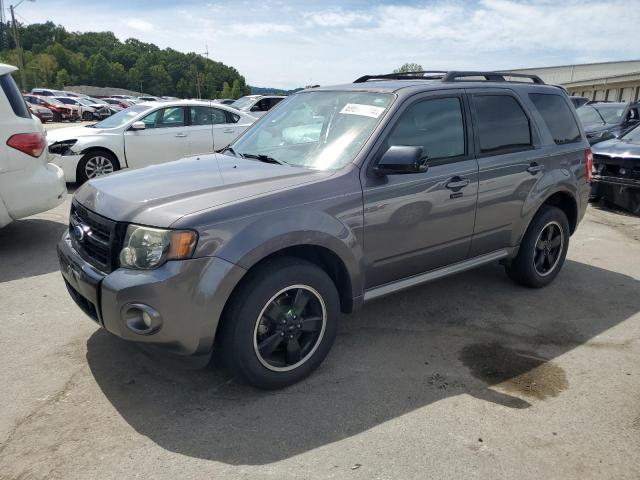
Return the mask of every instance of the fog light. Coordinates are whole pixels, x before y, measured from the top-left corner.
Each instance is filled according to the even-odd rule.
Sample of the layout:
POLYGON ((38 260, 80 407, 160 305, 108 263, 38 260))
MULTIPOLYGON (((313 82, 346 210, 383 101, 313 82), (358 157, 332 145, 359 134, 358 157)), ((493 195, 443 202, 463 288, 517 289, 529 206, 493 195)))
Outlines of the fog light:
POLYGON ((142 319, 144 323, 147 328, 150 328, 152 324, 152 319, 150 315, 145 311, 143 311, 142 315, 142 319))
POLYGON ((150 335, 156 333, 162 327, 162 319, 160 314, 156 310, 149 306, 144 304, 129 304, 122 308, 121 315, 122 319, 129 330, 139 335, 150 335))

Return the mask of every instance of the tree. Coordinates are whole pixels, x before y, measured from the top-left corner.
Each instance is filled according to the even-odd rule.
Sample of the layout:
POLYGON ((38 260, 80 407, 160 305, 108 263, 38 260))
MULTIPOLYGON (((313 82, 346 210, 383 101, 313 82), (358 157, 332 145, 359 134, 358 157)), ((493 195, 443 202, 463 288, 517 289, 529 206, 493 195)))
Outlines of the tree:
POLYGON ((240 85, 240 81, 237 79, 233 81, 233 85, 231 91, 231 98, 237 99, 241 97, 242 95, 242 91, 240 85))
POLYGON ((93 85, 103 87, 109 85, 111 80, 110 75, 111 71, 110 64, 104 56, 100 53, 89 56, 88 64, 88 72, 90 80, 93 85))
POLYGON ((220 95, 221 98, 232 98, 232 90, 230 87, 229 83, 225 81, 223 85, 222 91, 220 95))
POLYGON ((69 74, 66 69, 63 68, 57 72, 56 77, 55 86, 60 89, 64 89, 66 86, 70 85, 70 78, 69 74))
MULTIPOLYGON (((49 22, 42 24, 18 25, 24 56, 24 72, 27 88, 38 87, 51 87, 58 88, 71 85, 88 85, 126 88, 136 91, 142 90, 159 95, 176 95, 187 98, 198 96, 198 89, 203 98, 215 98, 222 94, 223 87, 226 81, 225 97, 241 96, 249 91, 244 78, 235 68, 206 58, 193 52, 185 54, 169 48, 161 49, 155 45, 131 38, 122 42, 111 32, 69 32, 59 25, 49 22)), ((12 37, 8 42, 8 49, 0 51, 0 63, 16 64, 17 53, 12 37)))
POLYGON ((392 72, 395 73, 403 73, 418 72, 423 71, 423 69, 422 65, 415 63, 406 63, 397 69, 392 72))

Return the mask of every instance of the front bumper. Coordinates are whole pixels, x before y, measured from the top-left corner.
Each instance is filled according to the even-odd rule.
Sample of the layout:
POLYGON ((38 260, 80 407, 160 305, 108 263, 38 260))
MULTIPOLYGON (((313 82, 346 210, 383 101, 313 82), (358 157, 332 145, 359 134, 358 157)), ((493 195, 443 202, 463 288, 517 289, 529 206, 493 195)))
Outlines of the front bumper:
POLYGON ((77 179, 77 168, 78 164, 84 155, 82 154, 65 155, 55 154, 48 152, 48 161, 60 167, 64 173, 64 178, 67 183, 74 183, 77 179))
POLYGON ((71 243, 68 232, 64 233, 57 247, 61 272, 71 296, 78 306, 97 323, 113 334, 123 339, 161 348, 166 351, 180 356, 205 355, 211 352, 216 329, 226 301, 245 272, 242 268, 217 257, 207 257, 181 261, 170 261, 158 269, 146 271, 138 271, 120 268, 109 274, 101 272, 82 259, 71 243), (160 326, 152 334, 139 334, 130 327, 126 314, 131 306, 141 304, 150 307, 160 315, 160 326))

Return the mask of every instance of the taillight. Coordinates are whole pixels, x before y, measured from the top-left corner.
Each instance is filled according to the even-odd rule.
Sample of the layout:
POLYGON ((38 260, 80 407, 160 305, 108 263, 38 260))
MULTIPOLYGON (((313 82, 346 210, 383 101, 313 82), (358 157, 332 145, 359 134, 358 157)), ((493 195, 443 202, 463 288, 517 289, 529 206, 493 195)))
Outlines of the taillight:
POLYGON ((593 154, 591 148, 590 148, 584 151, 586 180, 589 184, 592 180, 593 158, 593 154))
POLYGON ((24 133, 12 135, 7 141, 7 145, 11 147, 36 158, 40 156, 46 147, 47 143, 44 135, 40 133, 24 133))

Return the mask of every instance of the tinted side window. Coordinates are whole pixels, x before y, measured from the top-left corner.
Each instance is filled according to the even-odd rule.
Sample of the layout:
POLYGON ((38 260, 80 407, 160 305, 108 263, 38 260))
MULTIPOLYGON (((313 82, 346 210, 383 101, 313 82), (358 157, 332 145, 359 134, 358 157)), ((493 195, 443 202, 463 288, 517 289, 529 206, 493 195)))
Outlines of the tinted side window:
POLYGON ((424 154, 431 160, 448 158, 460 156, 465 154, 465 134, 461 103, 458 97, 451 98, 440 98, 421 101, 411 106, 402 114, 387 141, 388 146, 422 146, 424 154))
POLYGON ((191 125, 197 126, 198 125, 202 125, 223 124, 228 123, 227 118, 224 112, 218 109, 206 107, 191 107, 190 110, 191 125))
POLYGON ((227 123, 236 123, 240 120, 240 116, 236 114, 232 113, 228 111, 223 112, 225 113, 227 120, 226 124, 227 123))
POLYGON ((160 119, 156 123, 156 128, 180 127, 185 125, 184 118, 184 109, 181 107, 171 107, 160 110, 162 114, 160 119))
POLYGON ((276 105, 281 101, 284 99, 282 98, 271 98, 270 101, 270 108, 272 108, 276 105))
POLYGON ((0 85, 15 115, 24 118, 31 118, 31 114, 20 91, 11 75, 9 73, 4 75, 0 76, 0 85))
POLYGON ((560 95, 531 93, 529 97, 542 117, 557 145, 575 142, 580 140, 580 131, 572 113, 567 104, 560 95))
POLYGON ((531 133, 528 118, 519 104, 514 98, 508 95, 475 95, 474 99, 477 115, 478 129, 480 140, 480 149, 482 153, 499 153, 511 151, 517 151, 531 146, 531 133))

